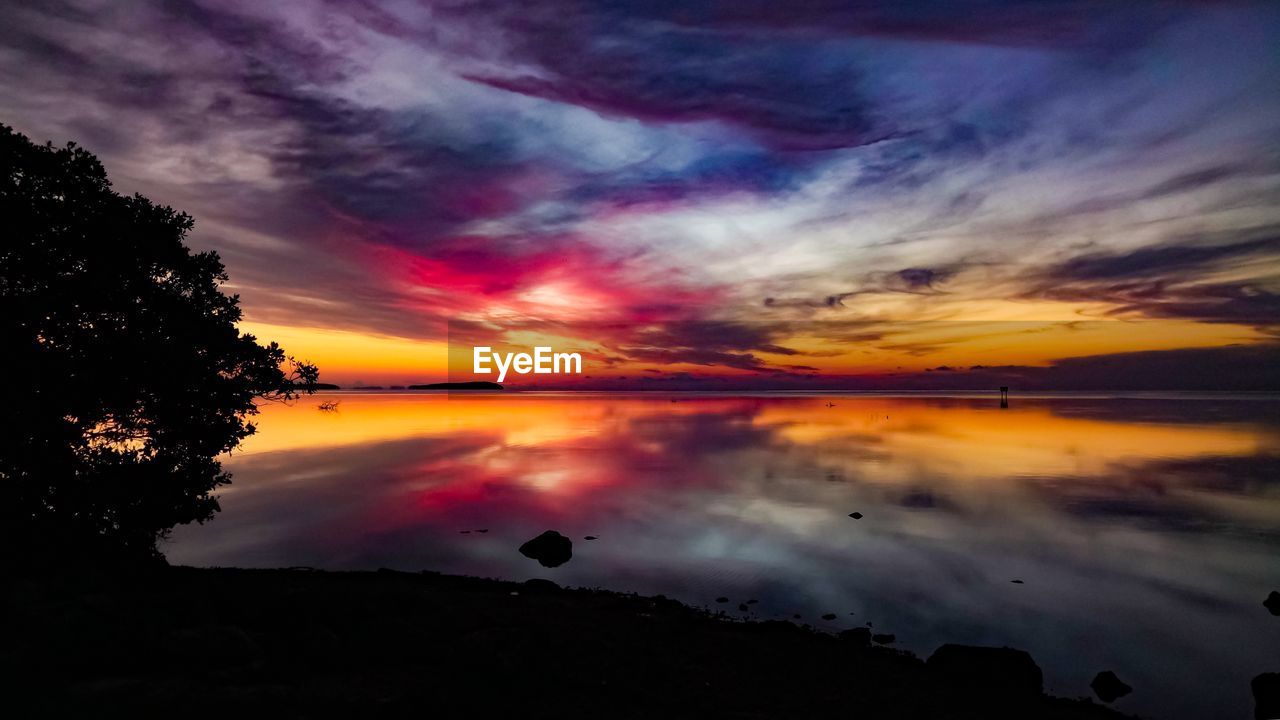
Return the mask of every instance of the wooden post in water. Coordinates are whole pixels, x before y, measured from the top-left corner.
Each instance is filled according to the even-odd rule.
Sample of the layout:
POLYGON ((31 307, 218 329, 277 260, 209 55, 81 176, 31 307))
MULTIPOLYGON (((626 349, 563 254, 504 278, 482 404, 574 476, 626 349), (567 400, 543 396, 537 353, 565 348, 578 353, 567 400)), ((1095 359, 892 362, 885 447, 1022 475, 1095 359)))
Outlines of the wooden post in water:
POLYGON ((1000 392, 1000 406, 1003 410, 1008 408, 1008 386, 1002 386, 999 388, 1000 392))

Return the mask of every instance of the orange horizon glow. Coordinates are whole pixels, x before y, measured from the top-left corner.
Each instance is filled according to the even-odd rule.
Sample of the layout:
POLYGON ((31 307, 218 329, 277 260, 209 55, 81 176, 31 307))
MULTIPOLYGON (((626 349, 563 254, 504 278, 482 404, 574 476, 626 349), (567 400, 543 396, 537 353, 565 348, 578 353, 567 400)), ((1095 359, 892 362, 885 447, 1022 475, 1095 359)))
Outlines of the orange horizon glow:
MULTIPOLYGON (((892 336, 876 342, 848 342, 804 332, 776 343, 800 354, 786 355, 765 351, 751 353, 766 367, 786 369, 800 364, 816 376, 881 375, 924 372, 934 367, 1005 366, 1046 367, 1061 359, 1133 352, 1222 347, 1266 343, 1273 338, 1258 328, 1180 320, 1154 321, 988 321, 892 323, 892 336)), ((475 376, 471 371, 471 343, 390 336, 340 329, 243 322, 240 329, 257 337, 260 342, 277 341, 288 354, 321 367, 321 381, 348 386, 359 384, 386 386, 496 378, 475 376)), ((503 351, 528 351, 536 344, 546 344, 560 351, 583 353, 585 375, 600 378, 654 377, 682 373, 698 376, 752 377, 758 370, 683 362, 660 363, 621 359, 605 337, 583 337, 570 333, 541 333, 502 329, 499 324, 483 342, 503 351)), ((541 378, 528 375, 509 377, 507 381, 521 386, 536 386, 541 378)))

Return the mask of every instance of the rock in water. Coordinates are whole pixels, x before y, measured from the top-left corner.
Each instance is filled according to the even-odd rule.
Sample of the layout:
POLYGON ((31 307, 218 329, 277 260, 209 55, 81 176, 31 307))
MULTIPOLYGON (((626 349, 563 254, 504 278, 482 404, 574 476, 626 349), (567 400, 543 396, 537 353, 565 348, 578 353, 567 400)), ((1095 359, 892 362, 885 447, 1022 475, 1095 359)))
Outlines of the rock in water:
POLYGON ((572 543, 570 539, 555 531, 549 530, 520 546, 519 552, 525 556, 537 560, 543 567, 557 567, 569 561, 572 556, 572 543))
POLYGON ((854 512, 849 514, 849 517, 855 519, 861 519, 863 516, 863 514, 859 512, 854 512))
POLYGON ((1264 673, 1257 676, 1252 680, 1251 687, 1255 702, 1254 720, 1272 720, 1280 717, 1280 673, 1264 673))
POLYGON ((1111 671, 1103 671, 1096 675, 1090 686, 1103 702, 1110 703, 1132 692, 1132 687, 1123 682, 1111 671))
POLYGON ((1264 607, 1268 609, 1272 615, 1280 616, 1280 592, 1272 591, 1263 603, 1264 607))
POLYGON ((926 667, 948 692, 1000 707, 1038 702, 1042 692, 1043 679, 1042 672, 1028 653, 1017 649, 946 644, 937 649, 926 662, 926 667))
POLYGON ((864 627, 862 628, 855 628, 843 631, 838 634, 839 639, 860 646, 868 646, 871 641, 871 631, 864 627))
POLYGON ((560 590, 560 586, 554 582, 550 580, 542 578, 532 578, 523 583, 530 591, 552 592, 556 592, 560 590))

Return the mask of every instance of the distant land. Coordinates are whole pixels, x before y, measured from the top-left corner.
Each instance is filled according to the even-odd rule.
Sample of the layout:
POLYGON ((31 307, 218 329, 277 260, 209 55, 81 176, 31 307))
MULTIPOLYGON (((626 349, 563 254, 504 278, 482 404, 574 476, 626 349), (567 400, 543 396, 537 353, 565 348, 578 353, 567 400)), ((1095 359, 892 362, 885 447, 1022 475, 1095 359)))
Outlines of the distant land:
MULTIPOLYGON (((418 384, 420 385, 392 385, 388 387, 379 385, 363 385, 351 386, 346 389, 355 390, 442 390, 480 390, 491 391, 504 389, 502 385, 498 383, 485 381, 473 381, 469 382, 418 384)), ((330 383, 316 383, 315 390, 342 390, 341 386, 330 383)))
POLYGON ((486 381, 473 381, 469 382, 450 382, 415 385, 409 385, 407 389, 414 390, 502 390, 503 386, 499 383, 486 381))

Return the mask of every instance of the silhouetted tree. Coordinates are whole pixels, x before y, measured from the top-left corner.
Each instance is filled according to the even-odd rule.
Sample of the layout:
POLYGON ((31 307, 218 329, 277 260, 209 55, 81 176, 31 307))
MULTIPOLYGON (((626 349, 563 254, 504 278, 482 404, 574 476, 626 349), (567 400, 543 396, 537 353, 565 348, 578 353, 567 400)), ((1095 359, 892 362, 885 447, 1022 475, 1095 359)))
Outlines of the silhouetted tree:
POLYGON ((219 507, 211 491, 230 480, 216 459, 252 433, 256 400, 288 400, 313 389, 318 369, 287 357, 275 343, 265 346, 238 331, 238 299, 219 290, 228 278, 215 252, 192 253, 182 242, 194 223, 188 215, 137 196, 115 194, 100 163, 92 154, 69 143, 65 148, 38 145, 0 124, 0 328, 7 389, 0 398, 6 429, 0 433, 0 521, 7 554, 155 553, 155 542, 177 524, 208 520, 219 507))

